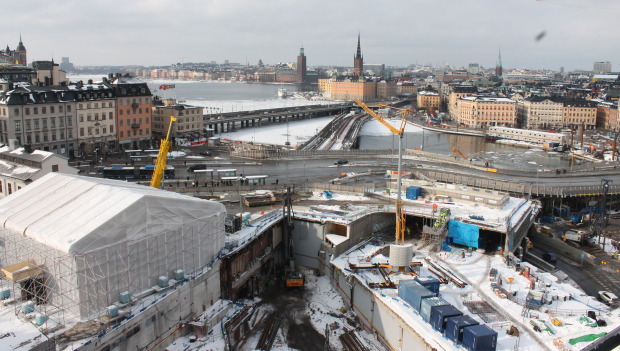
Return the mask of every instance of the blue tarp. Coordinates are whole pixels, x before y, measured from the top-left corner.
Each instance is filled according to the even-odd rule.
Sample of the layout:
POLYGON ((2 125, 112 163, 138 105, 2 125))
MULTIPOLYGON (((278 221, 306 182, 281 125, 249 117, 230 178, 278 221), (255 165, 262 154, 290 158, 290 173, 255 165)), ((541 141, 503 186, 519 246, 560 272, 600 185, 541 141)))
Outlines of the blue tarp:
POLYGON ((453 220, 449 220, 449 238, 451 238, 452 242, 456 244, 460 244, 468 247, 479 248, 479 227, 475 225, 460 222, 453 220))

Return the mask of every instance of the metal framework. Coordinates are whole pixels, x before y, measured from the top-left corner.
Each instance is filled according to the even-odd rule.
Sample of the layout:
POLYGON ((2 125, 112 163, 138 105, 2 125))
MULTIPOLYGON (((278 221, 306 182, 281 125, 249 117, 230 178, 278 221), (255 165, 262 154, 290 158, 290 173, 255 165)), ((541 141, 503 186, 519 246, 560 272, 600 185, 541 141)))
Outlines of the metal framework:
POLYGON ((35 301, 35 312, 46 317, 45 323, 41 327, 42 332, 52 331, 72 321, 94 319, 104 314, 107 307, 118 301, 121 292, 128 291, 134 296, 156 284, 159 276, 169 276, 178 269, 182 269, 186 276, 196 276, 209 269, 220 255, 219 248, 223 246, 224 234, 217 228, 223 228, 224 215, 215 215, 185 223, 181 226, 170 230, 165 229, 147 235, 136 240, 127 240, 117 244, 78 255, 63 252, 40 243, 23 235, 4 229, 0 230, 0 267, 32 259, 40 266, 43 265, 43 273, 23 280, 14 282, 6 278, 0 279, 0 290, 9 288, 14 299, 15 315, 22 316, 20 301, 30 300, 35 301), (33 289, 29 280, 35 279, 38 289, 33 289))

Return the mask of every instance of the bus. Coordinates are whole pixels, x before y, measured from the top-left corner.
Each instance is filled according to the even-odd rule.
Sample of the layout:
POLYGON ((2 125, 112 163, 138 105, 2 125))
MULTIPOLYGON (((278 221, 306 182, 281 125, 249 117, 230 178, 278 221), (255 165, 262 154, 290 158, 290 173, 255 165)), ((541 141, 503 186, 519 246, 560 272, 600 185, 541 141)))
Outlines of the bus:
MULTIPOLYGON (((147 165, 140 167, 128 167, 118 166, 104 167, 102 171, 103 178, 114 179, 151 179, 153 172, 155 168, 155 165, 147 165)), ((175 177, 174 172, 174 166, 166 165, 164 173, 164 179, 172 179, 175 177)))

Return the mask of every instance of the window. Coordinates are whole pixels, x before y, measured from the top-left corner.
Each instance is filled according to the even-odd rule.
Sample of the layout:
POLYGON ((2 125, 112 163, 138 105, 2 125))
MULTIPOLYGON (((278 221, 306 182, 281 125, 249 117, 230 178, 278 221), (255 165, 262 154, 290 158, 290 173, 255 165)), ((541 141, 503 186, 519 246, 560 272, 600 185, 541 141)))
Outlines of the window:
POLYGON ((26 139, 28 144, 31 144, 32 142, 31 135, 27 135, 26 139))
POLYGON ((90 109, 90 105, 91 106, 89 102, 87 105, 87 109, 90 109))
POLYGON ((126 125, 129 126, 130 126, 131 122, 131 120, 129 119, 126 120, 126 125))
POLYGON ((25 120, 25 130, 28 131, 32 128, 30 128, 31 126, 30 120, 25 120))
POLYGON ((35 134, 35 143, 39 143, 40 142, 40 138, 39 134, 35 134))
POLYGON ((119 109, 119 115, 122 116, 123 114, 123 110, 119 109))
POLYGON ((63 112, 63 106, 58 106, 58 110, 59 112, 63 112))
POLYGON ((137 119, 135 118, 133 118, 133 124, 136 124, 137 119))
POLYGON ((21 122, 19 121, 15 121, 15 131, 18 132, 21 130, 21 122))
POLYGON ((71 106, 69 106, 71 105, 67 106, 67 112, 71 112, 71 106))
POLYGON ((94 115, 94 120, 97 121, 99 119, 99 115, 100 114, 96 113, 94 115))
POLYGON ((146 114, 147 113, 149 112, 149 108, 147 106, 145 109, 146 114))
POLYGON ((139 120, 139 124, 142 124, 142 119, 140 116, 139 120))
POLYGON ((94 104, 94 108, 98 108, 98 103, 95 102, 94 104))
POLYGON ((45 133, 43 135, 43 141, 46 142, 48 141, 48 135, 49 134, 45 133))
POLYGON ((67 133, 67 137, 69 138, 73 138, 72 131, 72 129, 68 129, 67 133))
POLYGON ((119 125, 122 126, 123 126, 123 120, 121 119, 119 119, 119 125))
POLYGON ((139 129, 139 135, 142 135, 143 134, 143 130, 141 129, 139 129))
POLYGON ((33 113, 36 114, 38 114, 38 107, 34 107, 33 109, 33 113))
POLYGON ((67 126, 72 126, 72 119, 71 117, 67 117, 67 126))
POLYGON ((105 120, 106 119, 106 115, 107 114, 103 113, 101 115, 101 120, 105 120))
POLYGON ((14 108, 14 114, 18 116, 19 116, 19 108, 14 108))
POLYGON ((114 133, 114 127, 112 126, 109 127, 110 133, 114 133))
POLYGON ((47 119, 42 119, 42 127, 43 129, 47 129, 47 119))
POLYGON ((123 138, 123 131, 121 131, 119 132, 120 138, 123 138))
POLYGON ((139 113, 142 114, 142 108, 139 108, 139 113))
POLYGON ((4 192, 3 191, 2 183, 0 180, 0 193, 4 192))
POLYGON ((60 132, 60 136, 59 136, 61 140, 64 140, 65 139, 64 132, 62 129, 60 132))
POLYGON ((63 126, 64 128, 64 118, 60 117, 58 119, 58 126, 62 128, 63 126))
POLYGON ((36 119, 34 121, 34 129, 37 130, 39 129, 39 121, 40 120, 36 119))
POLYGON ((81 113, 79 116, 79 122, 83 122, 84 120, 83 116, 81 113))
POLYGON ((114 119, 113 118, 113 112, 109 112, 109 116, 108 114, 110 120, 114 119))
POLYGON ((146 117, 146 122, 148 125, 149 121, 149 117, 146 117))
POLYGON ((149 128, 146 128, 146 134, 149 135, 149 128))
POLYGON ((26 107, 24 110, 24 114, 26 115, 30 115, 30 108, 26 107))
POLYGON ((44 114, 48 113, 46 111, 46 107, 42 107, 41 109, 41 113, 44 114))
POLYGON ((89 136, 92 135, 92 129, 90 126, 87 130, 87 132, 89 136))
POLYGON ((92 116, 89 114, 87 114, 87 121, 91 121, 92 116))
POLYGON ((102 128, 102 134, 106 134, 107 129, 104 125, 102 128))
POLYGON ((129 115, 130 115, 130 109, 126 109, 126 114, 129 115))
POLYGON ((98 135, 99 135, 99 128, 95 128, 95 134, 98 135))
POLYGON ((83 138, 84 134, 84 128, 80 128, 80 136, 82 136, 83 138))
POLYGON ((7 183, 8 188, 7 192, 9 195, 12 194, 12 187, 11 183, 7 183))
POLYGON ((52 141, 56 141, 56 133, 57 132, 53 131, 51 133, 51 139, 52 141))
POLYGON ((59 166, 58 164, 54 164, 53 166, 52 164, 52 172, 58 172, 59 170, 59 166))
POLYGON ((50 118, 50 124, 51 128, 55 128, 56 127, 56 123, 54 122, 56 122, 55 118, 50 118))
POLYGON ((135 128, 133 131, 133 136, 137 136, 137 131, 135 128))

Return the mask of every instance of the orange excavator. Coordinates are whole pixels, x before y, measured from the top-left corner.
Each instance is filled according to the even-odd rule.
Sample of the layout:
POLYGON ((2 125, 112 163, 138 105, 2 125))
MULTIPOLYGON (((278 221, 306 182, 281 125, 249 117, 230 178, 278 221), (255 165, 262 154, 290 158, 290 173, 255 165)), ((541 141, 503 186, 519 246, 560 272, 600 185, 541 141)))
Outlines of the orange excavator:
POLYGON ((468 160, 458 149, 455 148, 457 147, 453 147, 453 157, 456 158, 456 154, 460 155, 463 159, 468 160))

